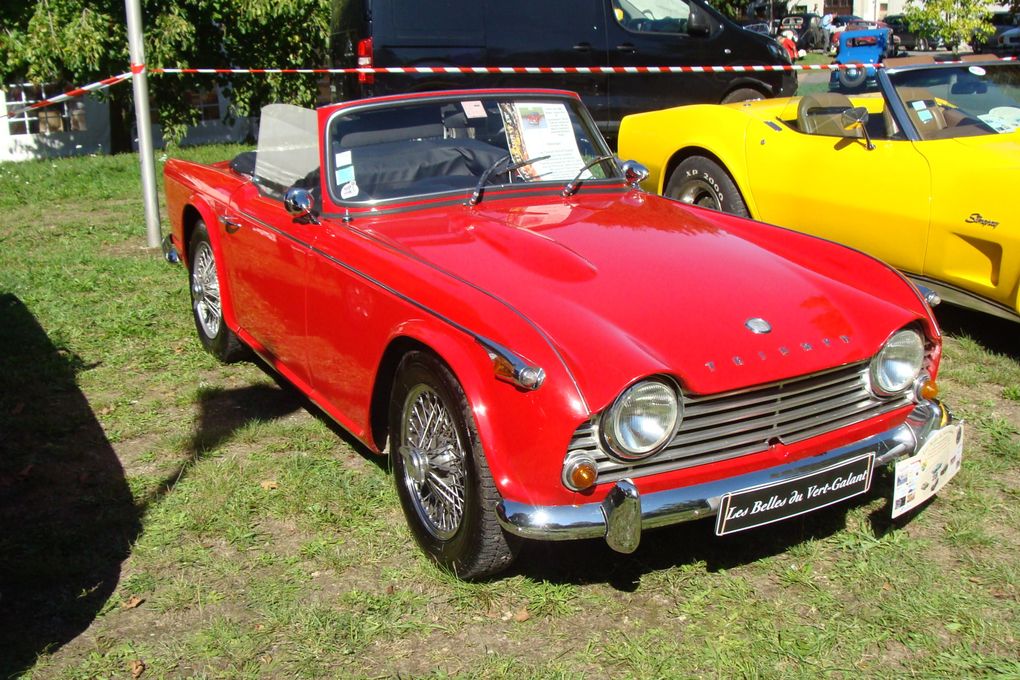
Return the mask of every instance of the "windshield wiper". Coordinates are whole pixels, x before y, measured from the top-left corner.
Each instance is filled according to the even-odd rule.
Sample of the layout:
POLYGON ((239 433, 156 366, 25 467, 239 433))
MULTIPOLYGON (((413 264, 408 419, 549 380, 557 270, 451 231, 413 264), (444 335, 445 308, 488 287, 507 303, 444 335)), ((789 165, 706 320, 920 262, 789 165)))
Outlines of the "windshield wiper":
MULTIPOLYGON (((483 188, 488 181, 491 175, 495 172, 505 163, 511 159, 511 155, 507 154, 500 158, 485 170, 481 176, 477 185, 474 191, 466 204, 470 206, 477 205, 481 198, 483 188)), ((502 172, 510 172, 534 163, 551 158, 547 154, 546 156, 524 159, 503 168, 502 172)))
POLYGON ((579 188, 582 182, 581 176, 597 164, 616 159, 613 154, 600 156, 594 159, 585 165, 570 182, 567 183, 562 192, 562 197, 568 197, 573 195, 579 188))

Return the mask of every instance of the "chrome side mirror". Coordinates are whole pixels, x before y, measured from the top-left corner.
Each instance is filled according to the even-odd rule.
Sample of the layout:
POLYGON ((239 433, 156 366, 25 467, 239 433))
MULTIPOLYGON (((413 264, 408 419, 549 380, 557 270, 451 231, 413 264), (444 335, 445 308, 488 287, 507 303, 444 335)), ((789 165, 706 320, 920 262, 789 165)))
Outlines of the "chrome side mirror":
POLYGON ((314 200, 309 190, 302 188, 293 187, 288 189, 284 197, 284 206, 287 212, 296 219, 308 216, 310 216, 314 208, 314 200))
POLYGON ((622 163, 622 169, 625 180, 629 185, 635 188, 649 176, 649 170, 641 164, 633 160, 629 160, 622 163))
POLYGON ((865 107, 853 107, 842 111, 841 118, 842 127, 846 130, 851 130, 860 127, 865 138, 867 149, 873 150, 875 147, 871 140, 866 126, 869 119, 869 113, 865 107))
POLYGON ((851 129, 859 125, 865 125, 869 119, 868 110, 864 107, 855 107, 843 110, 841 118, 844 129, 851 129))

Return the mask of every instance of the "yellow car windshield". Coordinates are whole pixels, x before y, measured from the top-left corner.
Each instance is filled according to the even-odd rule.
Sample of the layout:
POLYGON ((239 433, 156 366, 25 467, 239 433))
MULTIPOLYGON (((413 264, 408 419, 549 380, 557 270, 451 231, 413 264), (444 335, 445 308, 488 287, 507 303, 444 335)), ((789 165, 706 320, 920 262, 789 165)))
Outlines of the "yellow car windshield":
POLYGON ((896 95, 922 139, 943 139, 967 136, 1014 133, 1020 126, 1020 64, 1013 62, 994 63, 965 63, 943 64, 921 69, 889 70, 889 77, 896 95))

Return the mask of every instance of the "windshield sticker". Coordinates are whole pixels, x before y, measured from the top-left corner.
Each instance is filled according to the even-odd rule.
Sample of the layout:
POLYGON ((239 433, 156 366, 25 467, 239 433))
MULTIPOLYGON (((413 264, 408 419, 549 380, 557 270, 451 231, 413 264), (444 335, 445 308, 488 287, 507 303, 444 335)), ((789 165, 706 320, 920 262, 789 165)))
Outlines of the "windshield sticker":
MULTIPOLYGON (((504 120, 512 159, 517 163, 529 159, 542 159, 516 170, 526 181, 560 181, 573 179, 583 164, 569 113, 565 104, 560 103, 522 102, 518 103, 500 103, 500 110, 504 120)), ((587 170, 584 177, 591 177, 587 170)))
POLYGON ((336 166, 335 175, 335 185, 340 186, 355 180, 355 174, 351 150, 346 150, 335 154, 335 162, 336 166))
POLYGON ((342 186, 340 194, 342 199, 345 200, 353 198, 358 195, 359 191, 358 184, 352 180, 346 183, 342 186))
POLYGON ((335 184, 339 186, 351 181, 355 179, 354 165, 345 165, 336 169, 335 174, 335 184))
POLYGON ((470 101, 462 102, 462 107, 467 118, 485 118, 487 115, 484 107, 481 101, 470 101))
POLYGON ((977 66, 972 66, 967 69, 973 75, 981 77, 985 76, 987 72, 983 67, 977 66))

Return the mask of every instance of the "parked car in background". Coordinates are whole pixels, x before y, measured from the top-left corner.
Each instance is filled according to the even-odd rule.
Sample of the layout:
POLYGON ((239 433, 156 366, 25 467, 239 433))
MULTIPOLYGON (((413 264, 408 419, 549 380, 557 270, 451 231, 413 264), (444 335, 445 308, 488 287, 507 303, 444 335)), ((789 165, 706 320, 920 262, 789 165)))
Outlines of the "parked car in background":
POLYGON ((792 30, 796 36, 796 44, 798 48, 806 50, 825 49, 826 45, 826 34, 821 25, 821 17, 816 14, 791 14, 783 17, 780 23, 780 33, 786 30, 792 30))
POLYGON ((1016 321, 1020 318, 1020 212, 1016 209, 1015 184, 1020 172, 1020 63, 968 56, 961 62, 936 63, 933 58, 907 57, 878 70, 879 92, 851 98, 835 93, 749 103, 738 107, 714 106, 683 107, 625 118, 621 131, 619 152, 649 166, 648 189, 674 198, 818 235, 864 250, 901 269, 911 279, 937 290, 943 299, 1016 321))
POLYGON ((839 44, 839 37, 843 31, 858 31, 879 30, 885 31, 887 35, 885 42, 885 51, 882 58, 887 58, 895 56, 899 53, 900 43, 893 30, 887 23, 880 21, 854 20, 845 24, 842 31, 832 34, 832 42, 831 49, 838 52, 839 44))
POLYGON ((876 64, 881 64, 887 51, 888 30, 875 30, 864 30, 844 31, 838 34, 839 48, 834 63, 841 64, 867 64, 864 68, 854 66, 830 72, 829 90, 850 93, 876 88, 876 64))
POLYGON ((829 51, 835 53, 838 47, 838 34, 846 29, 847 25, 852 22, 859 21, 863 21, 863 19, 855 15, 836 15, 832 17, 829 27, 829 40, 828 47, 829 51))
POLYGON ((835 30, 844 30, 849 23, 863 21, 863 18, 856 15, 836 15, 832 20, 831 24, 835 30))
POLYGON ((893 33, 899 40, 899 47, 904 50, 915 51, 926 51, 937 47, 937 41, 932 45, 932 41, 924 31, 918 31, 912 30, 904 15, 887 15, 884 22, 892 29, 893 33))
MULTIPOLYGON (((416 0, 347 0, 334 2, 331 46, 334 67, 474 66, 539 67, 758 65, 789 65, 786 53, 770 37, 743 29, 702 0, 559 0, 522 6, 500 0, 449 0, 439 3, 416 0)), ((624 114, 687 103, 724 102, 794 94, 798 77, 790 71, 698 74, 584 73, 536 74, 362 74, 339 77, 335 82, 340 100, 417 91, 472 87, 557 87, 579 92, 603 132, 614 136, 624 114)))
POLYGON ((1003 57, 1014 56, 1012 57, 1020 56, 1020 28, 1015 28, 1000 34, 994 51, 997 56, 1003 57))
POLYGON ((1018 15, 1011 12, 1002 11, 992 13, 989 22, 995 31, 981 39, 973 37, 970 42, 972 48, 975 53, 989 52, 993 52, 998 45, 998 37, 1002 34, 1012 29, 1018 25, 1018 15))
POLYGON ((396 491, 411 532, 426 554, 461 578, 480 578, 507 568, 524 540, 604 539, 615 551, 633 552, 646 529, 713 516, 719 536, 744 531, 868 493, 877 468, 895 463, 934 465, 946 451, 960 451, 963 429, 936 399, 942 336, 920 292, 882 262, 831 242, 654 197, 636 187, 646 171, 631 162, 619 166, 576 94, 558 90, 487 90, 408 94, 347 102, 312 111, 280 104, 264 109, 257 151, 213 166, 172 159, 165 166, 170 243, 188 267, 196 330, 203 345, 223 360, 253 350, 375 454, 388 454, 396 491))

